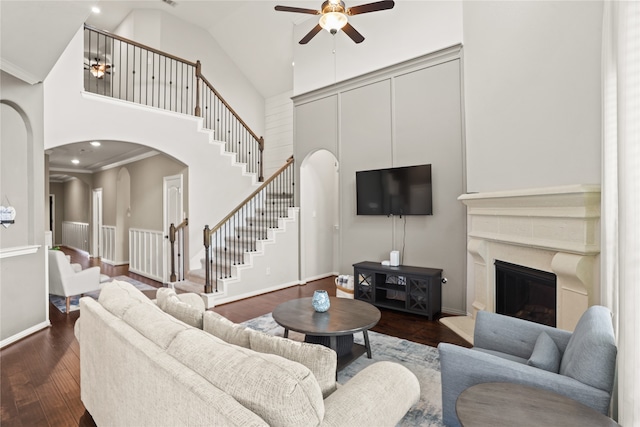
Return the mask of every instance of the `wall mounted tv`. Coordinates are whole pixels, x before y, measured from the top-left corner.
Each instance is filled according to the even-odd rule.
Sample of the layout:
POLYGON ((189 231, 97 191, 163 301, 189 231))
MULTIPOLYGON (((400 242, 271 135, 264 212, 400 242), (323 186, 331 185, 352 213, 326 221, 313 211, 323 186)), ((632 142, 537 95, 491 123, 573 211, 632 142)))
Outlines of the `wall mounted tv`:
POLYGON ((432 191, 431 164, 362 171, 356 171, 357 215, 432 215, 432 191))

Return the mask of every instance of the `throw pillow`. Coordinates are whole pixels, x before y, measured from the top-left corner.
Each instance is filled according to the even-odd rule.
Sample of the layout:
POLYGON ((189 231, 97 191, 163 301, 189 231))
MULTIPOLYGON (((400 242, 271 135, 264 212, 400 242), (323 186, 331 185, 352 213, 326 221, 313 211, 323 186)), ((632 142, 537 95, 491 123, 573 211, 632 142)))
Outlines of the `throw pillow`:
POLYGON ((156 292, 156 303, 160 309, 161 308, 164 311, 167 302, 169 298, 176 295, 175 291, 173 289, 162 287, 163 288, 159 288, 156 292))
POLYGON ((191 326, 201 329, 203 328, 203 311, 188 304, 180 300, 175 291, 167 288, 160 288, 157 292, 156 297, 158 307, 168 314, 191 326))
POLYGON ((269 335, 262 332, 252 330, 250 333, 250 339, 251 349, 257 352, 277 355, 299 363, 307 367, 314 375, 319 384, 325 398, 336 390, 336 380, 337 358, 336 352, 327 347, 317 344, 312 344, 295 341, 281 337, 269 335))
POLYGON ((560 352, 552 338, 545 332, 541 332, 536 341, 531 357, 528 359, 527 364, 534 367, 552 372, 557 373, 559 369, 561 360, 561 356, 560 352))
POLYGON ((165 312, 191 326, 201 329, 203 328, 203 312, 197 309, 192 307, 188 304, 181 301, 176 296, 168 299, 165 308, 165 312))
POLYGON ((250 331, 246 328, 240 325, 234 323, 219 314, 212 311, 206 311, 203 317, 203 330, 219 338, 228 343, 246 348, 250 348, 250 340, 249 335, 250 331))

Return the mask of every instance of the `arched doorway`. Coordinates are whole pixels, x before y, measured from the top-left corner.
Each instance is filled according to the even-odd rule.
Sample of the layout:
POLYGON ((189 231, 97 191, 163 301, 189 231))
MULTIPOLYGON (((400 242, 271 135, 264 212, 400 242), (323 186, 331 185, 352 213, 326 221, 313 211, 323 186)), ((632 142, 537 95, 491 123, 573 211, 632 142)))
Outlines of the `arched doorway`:
POLYGON ((301 220, 300 243, 301 277, 303 281, 313 280, 335 274, 338 259, 339 217, 339 202, 338 191, 339 187, 338 162, 334 154, 327 150, 318 150, 308 155, 303 161, 300 167, 300 216, 301 220))

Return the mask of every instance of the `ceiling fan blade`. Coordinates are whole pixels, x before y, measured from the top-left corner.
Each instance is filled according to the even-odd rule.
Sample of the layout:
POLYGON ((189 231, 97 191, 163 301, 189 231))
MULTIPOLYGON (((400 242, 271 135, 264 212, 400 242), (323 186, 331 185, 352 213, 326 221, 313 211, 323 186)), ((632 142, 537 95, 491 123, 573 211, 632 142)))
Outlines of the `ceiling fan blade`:
POLYGON ((322 30, 322 28, 318 23, 312 30, 299 41, 299 44, 306 44, 317 34, 322 30))
POLYGON ((348 23, 341 29, 356 43, 360 43, 363 42, 365 38, 352 26, 348 23))
POLYGON ((396 3, 392 0, 385 0, 382 1, 356 6, 347 9, 346 13, 353 16, 354 15, 378 11, 392 9, 396 3))
POLYGON ((299 13, 303 13, 316 15, 321 14, 321 11, 317 10, 303 8, 284 6, 275 6, 275 10, 278 11, 290 12, 299 13))

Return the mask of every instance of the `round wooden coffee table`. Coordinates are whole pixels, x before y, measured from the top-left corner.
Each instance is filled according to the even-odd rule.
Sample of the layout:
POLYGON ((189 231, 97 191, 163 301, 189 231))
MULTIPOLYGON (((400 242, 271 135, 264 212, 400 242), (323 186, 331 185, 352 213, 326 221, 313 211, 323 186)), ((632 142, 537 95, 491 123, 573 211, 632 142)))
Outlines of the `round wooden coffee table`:
POLYGON ((378 323, 381 315, 379 310, 371 304, 362 301, 344 298, 330 297, 330 307, 328 311, 323 313, 316 312, 312 305, 312 297, 287 301, 280 304, 273 311, 272 315, 274 320, 285 329, 284 336, 288 337, 289 330, 299 332, 312 337, 329 337, 329 348, 337 352, 338 348, 338 337, 348 336, 358 332, 363 332, 365 346, 353 344, 351 351, 338 358, 338 370, 342 369, 366 351, 367 357, 371 359, 371 350, 367 331, 378 323))
POLYGON ((546 390, 512 383, 493 383, 478 384, 468 388, 459 395, 456 404, 456 413, 463 427, 486 426, 498 427, 515 425, 524 427, 555 426, 607 427, 619 425, 613 420, 587 406, 569 398, 546 390))

